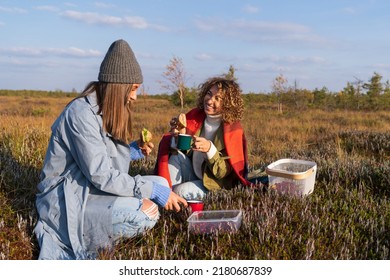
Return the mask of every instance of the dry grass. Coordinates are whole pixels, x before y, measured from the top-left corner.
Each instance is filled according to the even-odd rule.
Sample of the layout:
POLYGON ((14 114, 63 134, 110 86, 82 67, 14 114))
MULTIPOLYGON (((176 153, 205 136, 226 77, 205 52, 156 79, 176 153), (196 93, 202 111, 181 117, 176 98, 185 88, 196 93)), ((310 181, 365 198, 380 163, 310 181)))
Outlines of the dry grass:
MULTIPOLYGON (((268 164, 280 158, 290 157, 312 160, 318 164, 317 179, 314 193, 304 199, 278 195, 261 189, 253 190, 239 188, 209 195, 206 200, 205 209, 242 209, 244 214, 242 227, 237 234, 228 234, 199 236, 188 233, 186 224, 187 212, 175 214, 162 211, 162 217, 154 229, 139 237, 121 242, 114 252, 104 252, 100 257, 104 259, 389 259, 390 187, 390 112, 327 111, 323 110, 286 111, 281 115, 269 104, 251 102, 247 107, 243 124, 246 132, 249 148, 249 166, 251 170, 262 169, 268 164)), ((50 126, 71 98, 0 96, 0 259, 36 259, 38 249, 32 230, 36 220, 35 203, 35 189, 50 134, 50 126)), ((161 134, 167 131, 170 118, 180 112, 179 108, 173 106, 166 100, 140 96, 134 111, 134 132, 146 126, 153 134, 156 145, 161 134)), ((131 174, 151 174, 156 156, 155 150, 148 159, 132 163, 131 174)))

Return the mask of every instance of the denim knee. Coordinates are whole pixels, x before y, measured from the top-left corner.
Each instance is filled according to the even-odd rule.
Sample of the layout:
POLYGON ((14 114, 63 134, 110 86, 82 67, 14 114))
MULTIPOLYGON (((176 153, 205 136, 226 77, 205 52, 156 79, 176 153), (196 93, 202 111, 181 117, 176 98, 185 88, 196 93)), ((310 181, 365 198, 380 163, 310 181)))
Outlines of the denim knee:
POLYGON ((201 180, 197 180, 195 181, 187 182, 174 186, 173 187, 173 191, 180 196, 186 199, 186 200, 197 199, 203 199, 209 191, 202 185, 202 181, 201 180))
POLYGON ((131 207, 130 203, 126 205, 124 202, 126 201, 126 198, 118 198, 123 201, 119 201, 114 204, 112 216, 113 216, 113 230, 115 238, 125 237, 130 238, 138 235, 145 231, 154 227, 158 220, 159 216, 158 207, 156 213, 153 205, 156 205, 151 201, 152 205, 145 210, 142 209, 143 201, 138 200, 138 207, 131 207))

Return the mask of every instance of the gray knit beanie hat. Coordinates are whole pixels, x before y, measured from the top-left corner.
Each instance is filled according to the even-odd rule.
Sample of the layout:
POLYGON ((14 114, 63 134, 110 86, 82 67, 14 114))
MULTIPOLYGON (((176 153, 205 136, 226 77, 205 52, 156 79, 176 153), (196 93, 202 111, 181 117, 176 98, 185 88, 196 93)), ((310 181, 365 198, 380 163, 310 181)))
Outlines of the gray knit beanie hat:
POLYGON ((136 84, 140 84, 143 82, 143 78, 141 69, 132 50, 127 42, 121 39, 112 43, 107 52, 101 64, 98 79, 100 82, 117 83, 136 84))

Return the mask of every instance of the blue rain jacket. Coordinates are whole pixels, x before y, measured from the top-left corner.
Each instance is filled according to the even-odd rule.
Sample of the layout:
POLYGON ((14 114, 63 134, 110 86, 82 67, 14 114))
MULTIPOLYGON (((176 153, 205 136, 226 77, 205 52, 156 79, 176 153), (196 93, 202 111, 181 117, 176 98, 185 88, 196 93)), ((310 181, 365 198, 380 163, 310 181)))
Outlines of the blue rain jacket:
POLYGON ((96 249, 102 247, 109 247, 113 245, 112 234, 112 206, 117 196, 144 198, 152 199, 161 206, 165 206, 170 190, 145 179, 139 175, 133 177, 128 174, 130 161, 144 157, 135 141, 128 145, 115 141, 102 129, 102 118, 97 113, 96 94, 91 94, 86 97, 76 99, 68 105, 52 126, 52 132, 41 174, 41 182, 37 185, 38 191, 36 201, 36 205, 38 213, 38 221, 34 230, 41 249, 39 259, 92 259, 96 257, 96 249), (87 215, 94 212, 94 215, 87 215))

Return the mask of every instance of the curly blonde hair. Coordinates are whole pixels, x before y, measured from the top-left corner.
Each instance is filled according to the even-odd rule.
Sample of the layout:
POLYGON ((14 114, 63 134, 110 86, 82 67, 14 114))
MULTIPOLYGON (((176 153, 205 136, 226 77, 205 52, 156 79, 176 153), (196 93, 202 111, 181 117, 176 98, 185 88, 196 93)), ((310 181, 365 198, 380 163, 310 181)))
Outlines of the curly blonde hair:
POLYGON ((211 77, 199 86, 199 93, 197 103, 197 107, 202 110, 204 110, 204 99, 206 95, 213 86, 216 85, 222 95, 222 121, 228 123, 233 123, 242 120, 244 111, 244 103, 241 94, 242 92, 239 84, 232 80, 221 77, 211 77))

